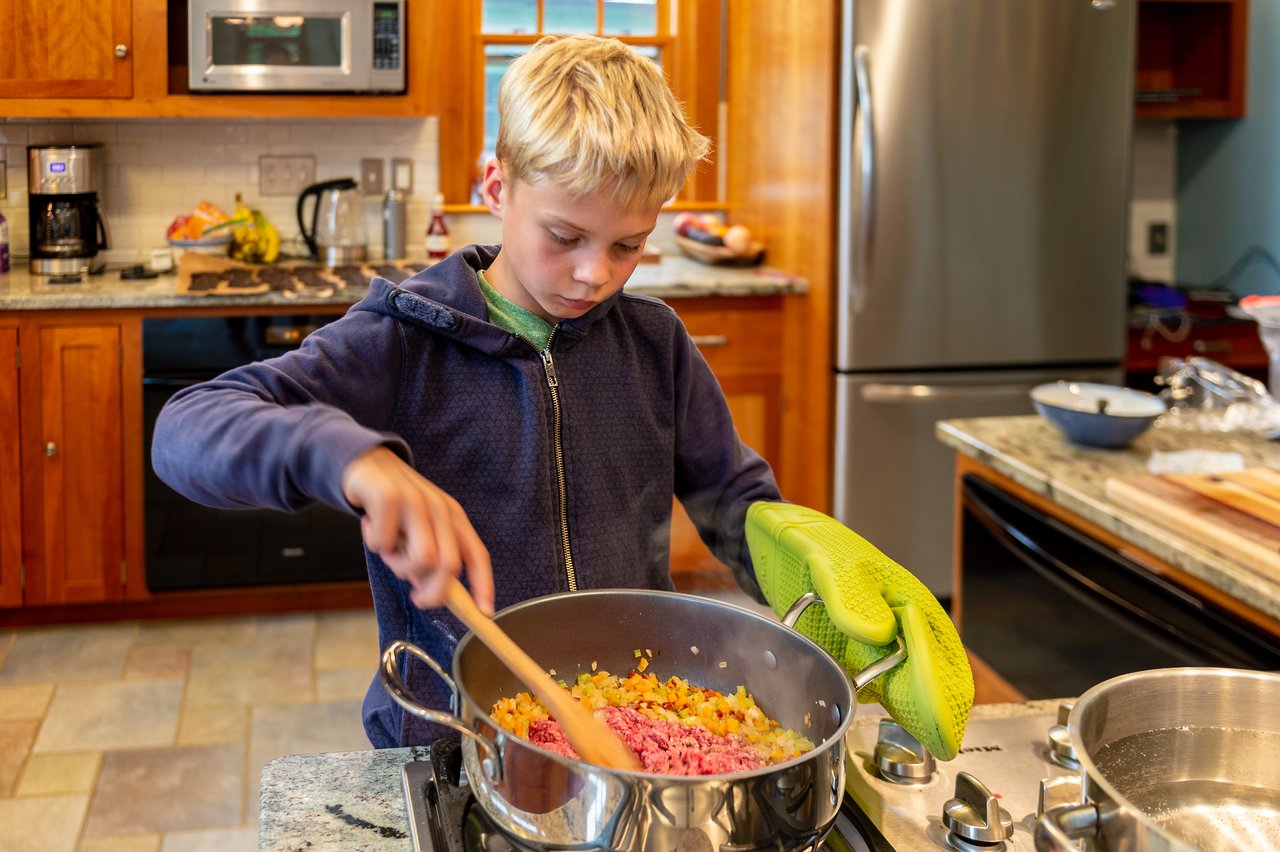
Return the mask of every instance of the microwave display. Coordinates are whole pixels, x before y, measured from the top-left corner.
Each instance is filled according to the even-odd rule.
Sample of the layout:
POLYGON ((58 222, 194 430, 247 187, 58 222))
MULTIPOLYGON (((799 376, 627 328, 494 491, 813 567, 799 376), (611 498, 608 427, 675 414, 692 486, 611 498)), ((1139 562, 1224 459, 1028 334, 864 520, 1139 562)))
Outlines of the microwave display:
POLYGON ((189 46, 189 84, 191 92, 315 92, 396 93, 405 91, 405 0, 236 0, 188 0, 189 46))

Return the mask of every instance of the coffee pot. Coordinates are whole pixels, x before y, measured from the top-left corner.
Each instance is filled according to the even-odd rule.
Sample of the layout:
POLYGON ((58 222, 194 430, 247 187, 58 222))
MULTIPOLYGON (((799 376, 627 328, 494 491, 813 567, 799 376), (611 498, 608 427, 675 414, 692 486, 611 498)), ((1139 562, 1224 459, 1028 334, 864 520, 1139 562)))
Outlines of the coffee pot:
POLYGON ((297 200, 297 216, 299 228, 312 256, 329 266, 358 263, 366 259, 366 242, 363 218, 362 201, 357 188, 357 182, 351 178, 342 178, 315 184, 304 189, 297 200), (303 214, 307 198, 315 197, 309 226, 303 214))
POLYGON ((101 145, 80 143, 60 145, 28 145, 28 200, 31 270, 33 274, 52 276, 100 271, 103 262, 95 260, 100 250, 109 248, 109 238, 98 192, 102 170, 101 145))

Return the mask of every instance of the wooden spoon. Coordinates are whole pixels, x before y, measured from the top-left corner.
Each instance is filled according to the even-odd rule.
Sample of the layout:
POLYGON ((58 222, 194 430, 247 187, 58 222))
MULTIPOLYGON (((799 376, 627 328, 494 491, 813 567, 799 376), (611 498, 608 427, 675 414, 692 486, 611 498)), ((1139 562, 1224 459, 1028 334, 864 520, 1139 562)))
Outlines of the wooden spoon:
POLYGON ((591 713, 558 684, 493 621, 483 614, 461 582, 453 577, 446 591, 446 605, 549 709, 582 759, 587 762, 610 768, 637 771, 643 770, 638 757, 627 747, 616 733, 591 713))

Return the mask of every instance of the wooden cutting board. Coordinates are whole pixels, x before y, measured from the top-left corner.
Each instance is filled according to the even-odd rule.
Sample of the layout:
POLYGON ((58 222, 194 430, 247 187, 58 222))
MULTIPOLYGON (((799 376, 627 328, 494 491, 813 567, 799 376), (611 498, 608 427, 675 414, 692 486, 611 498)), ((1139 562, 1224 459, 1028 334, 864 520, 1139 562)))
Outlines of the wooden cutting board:
POLYGON ((1221 474, 1172 474, 1111 477, 1105 483, 1105 493, 1111 501, 1170 529, 1180 536, 1224 555, 1265 576, 1280 580, 1280 469, 1252 468, 1244 471, 1221 474))

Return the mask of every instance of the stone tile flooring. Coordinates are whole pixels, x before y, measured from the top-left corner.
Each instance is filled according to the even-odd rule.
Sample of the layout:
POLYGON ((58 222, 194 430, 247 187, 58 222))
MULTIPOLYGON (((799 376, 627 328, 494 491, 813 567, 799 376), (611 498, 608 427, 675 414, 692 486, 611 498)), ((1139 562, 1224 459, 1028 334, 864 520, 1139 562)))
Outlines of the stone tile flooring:
POLYGON ((165 852, 257 850, 259 775, 268 761, 287 754, 367 750, 359 704, 378 663, 377 635, 372 611, 341 611, 286 615, 0 629, 0 852, 165 852))

